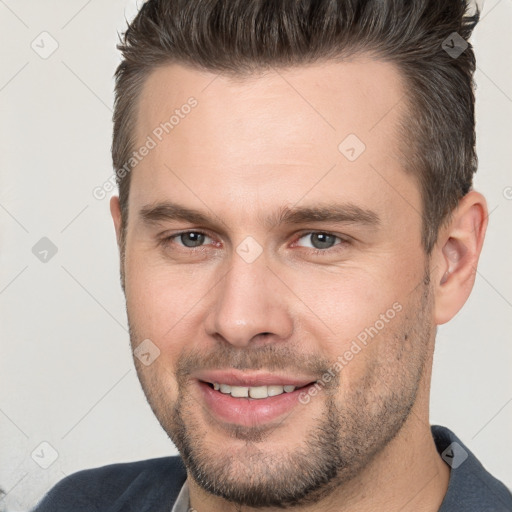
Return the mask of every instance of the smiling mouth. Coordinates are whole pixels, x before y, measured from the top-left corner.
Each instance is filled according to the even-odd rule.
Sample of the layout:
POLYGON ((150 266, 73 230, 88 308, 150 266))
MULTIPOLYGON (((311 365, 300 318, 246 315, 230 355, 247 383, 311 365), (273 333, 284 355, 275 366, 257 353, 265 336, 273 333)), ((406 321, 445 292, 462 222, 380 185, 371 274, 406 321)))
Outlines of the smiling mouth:
POLYGON ((307 393, 312 386, 316 384, 316 378, 310 381, 308 377, 303 378, 290 376, 282 376, 267 374, 250 375, 235 371, 218 371, 208 375, 196 376, 200 401, 206 405, 205 409, 223 424, 232 424, 250 427, 259 426, 273 422, 284 415, 289 413, 301 403, 300 397, 303 393, 307 393))
POLYGON ((270 397, 278 396, 285 393, 291 393, 299 389, 303 389, 315 383, 313 382, 301 386, 285 385, 273 385, 251 386, 238 386, 215 382, 205 382, 211 389, 232 397, 235 398, 264 399, 270 397))

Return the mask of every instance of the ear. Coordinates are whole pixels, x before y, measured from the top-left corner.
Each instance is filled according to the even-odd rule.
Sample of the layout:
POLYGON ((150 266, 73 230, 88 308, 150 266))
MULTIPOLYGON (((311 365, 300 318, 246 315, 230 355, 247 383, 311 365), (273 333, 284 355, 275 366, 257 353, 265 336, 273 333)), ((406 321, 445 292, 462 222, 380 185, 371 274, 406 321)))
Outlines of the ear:
POLYGON ((120 247, 121 233, 122 225, 121 210, 120 206, 119 197, 114 195, 110 200, 110 210, 112 218, 113 219, 118 247, 120 247))
POLYGON ((483 195, 475 191, 471 191, 461 199, 448 224, 441 228, 432 259, 434 266, 435 321, 437 325, 445 323, 454 317, 464 304, 469 296, 474 284, 477 266, 484 239, 488 221, 488 213, 486 201, 483 195))

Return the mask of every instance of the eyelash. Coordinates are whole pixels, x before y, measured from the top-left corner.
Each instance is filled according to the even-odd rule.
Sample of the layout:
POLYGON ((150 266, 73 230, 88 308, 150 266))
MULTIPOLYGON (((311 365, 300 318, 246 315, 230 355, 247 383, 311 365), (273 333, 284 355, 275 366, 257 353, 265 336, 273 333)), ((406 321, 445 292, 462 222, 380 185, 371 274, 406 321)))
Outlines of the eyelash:
MULTIPOLYGON (((348 245, 350 241, 327 231, 309 231, 300 234, 296 241, 300 240, 306 236, 314 234, 323 234, 333 236, 341 242, 332 247, 325 249, 304 248, 309 250, 310 254, 317 255, 323 255, 330 254, 334 251, 336 251, 336 247, 348 245)), ((201 234, 213 239, 214 238, 207 233, 200 230, 189 230, 176 233, 170 236, 163 238, 160 243, 165 247, 169 246, 174 239, 182 235, 190 233, 201 234)), ((189 248, 183 245, 183 249, 194 252, 198 250, 204 250, 205 246, 201 246, 189 248)))

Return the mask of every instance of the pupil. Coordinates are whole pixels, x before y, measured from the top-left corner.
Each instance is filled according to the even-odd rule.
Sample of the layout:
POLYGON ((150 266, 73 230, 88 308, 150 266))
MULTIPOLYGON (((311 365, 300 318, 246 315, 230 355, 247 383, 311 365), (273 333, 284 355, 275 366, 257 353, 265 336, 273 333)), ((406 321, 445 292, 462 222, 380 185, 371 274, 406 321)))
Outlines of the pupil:
POLYGON ((328 248, 332 246, 335 239, 333 235, 322 233, 315 233, 311 235, 312 239, 313 246, 318 249, 323 249, 328 248))
POLYGON ((184 245, 188 247, 196 247, 200 245, 204 242, 204 237, 205 235, 201 233, 189 232, 191 233, 185 233, 180 236, 181 240, 183 244, 184 245))

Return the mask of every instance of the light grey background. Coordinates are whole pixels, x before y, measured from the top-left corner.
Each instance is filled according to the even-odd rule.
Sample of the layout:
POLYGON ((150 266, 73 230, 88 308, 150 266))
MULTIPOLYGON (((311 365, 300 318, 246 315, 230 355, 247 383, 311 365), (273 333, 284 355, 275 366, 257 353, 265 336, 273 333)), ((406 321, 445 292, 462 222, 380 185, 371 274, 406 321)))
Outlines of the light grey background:
MULTIPOLYGON (((145 402, 130 356, 123 295, 119 283, 118 256, 107 197, 97 201, 91 191, 112 175, 110 156, 113 73, 118 62, 117 33, 125 30, 125 17, 130 21, 138 8, 134 0, 0 1, 1 66, 0 71, 0 309, 1 313, 0 392, 0 486, 8 493, 0 503, 0 510, 19 511, 32 507, 52 485, 66 475, 83 468, 174 454, 175 450, 145 402), (59 251, 45 263, 36 258, 31 249, 43 237, 49 238, 59 251), (37 54, 51 51, 52 38, 59 44, 55 52, 46 59, 37 54)), ((431 422, 450 426, 491 472, 512 488, 512 381, 509 375, 512 361, 512 171, 512 69, 509 56, 512 45, 512 0, 488 0, 473 38, 478 61, 477 82, 478 146, 480 165, 475 187, 486 195, 491 213, 489 229, 473 294, 457 318, 439 330, 433 377, 431 422)))

